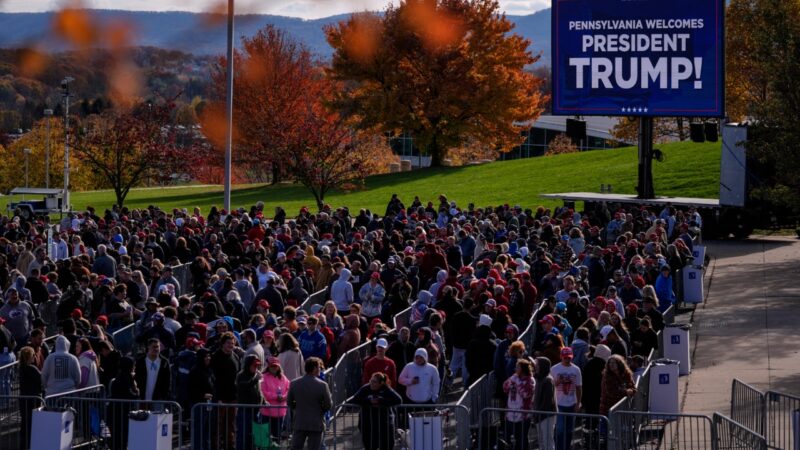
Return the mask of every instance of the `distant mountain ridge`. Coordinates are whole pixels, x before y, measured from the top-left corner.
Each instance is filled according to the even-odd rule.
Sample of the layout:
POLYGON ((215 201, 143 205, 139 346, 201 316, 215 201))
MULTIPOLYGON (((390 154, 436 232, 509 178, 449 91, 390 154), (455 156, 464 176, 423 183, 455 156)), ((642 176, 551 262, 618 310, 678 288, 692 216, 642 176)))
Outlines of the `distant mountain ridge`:
MULTIPOLYGON (((201 55, 224 54, 226 39, 225 22, 208 14, 184 12, 149 12, 106 10, 93 10, 90 12, 100 24, 125 23, 133 28, 135 35, 134 45, 156 47, 201 55)), ((324 38, 323 27, 345 19, 350 15, 339 15, 313 20, 271 15, 241 15, 236 17, 235 34, 238 40, 242 36, 251 36, 264 25, 271 24, 286 31, 298 40, 303 42, 317 55, 323 58, 329 58, 333 51, 324 38)), ((54 13, 0 13, 0 48, 14 48, 38 44, 46 51, 61 51, 69 48, 51 33, 54 13)), ((516 25, 515 32, 533 41, 531 49, 535 54, 542 53, 542 63, 550 64, 550 8, 533 14, 522 16, 507 16, 516 25)))

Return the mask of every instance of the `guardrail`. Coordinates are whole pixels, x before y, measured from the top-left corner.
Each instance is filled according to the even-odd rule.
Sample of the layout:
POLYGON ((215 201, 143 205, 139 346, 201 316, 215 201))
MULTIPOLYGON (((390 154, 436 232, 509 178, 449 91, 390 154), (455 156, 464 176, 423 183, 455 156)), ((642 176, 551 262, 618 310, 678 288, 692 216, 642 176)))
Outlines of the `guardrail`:
POLYGON ((60 396, 54 401, 48 401, 48 406, 56 408, 72 408, 75 412, 75 421, 72 444, 72 448, 83 446, 114 449, 131 448, 179 448, 184 444, 182 422, 183 418, 181 406, 171 401, 155 401, 110 399, 99 397, 86 397, 60 396), (142 420, 131 419, 129 414, 134 411, 146 411, 149 413, 141 416, 142 420), (159 442, 160 446, 153 446, 151 442, 159 442))
POLYGON ((765 394, 765 426, 763 434, 767 440, 767 444, 769 448, 783 449, 797 449, 800 445, 800 435, 797 434, 800 429, 800 397, 783 393, 768 390, 765 394))
POLYGON ((393 326, 395 330, 399 330, 404 327, 410 327, 411 323, 411 314, 412 308, 408 307, 400 312, 394 316, 393 321, 393 326))
POLYGON ((298 308, 305 311, 309 314, 313 313, 311 310, 314 305, 324 306, 326 299, 326 289, 322 289, 310 295, 298 308))
POLYGON ((766 440, 762 435, 719 413, 714 413, 712 418, 716 443, 717 445, 716 450, 737 450, 741 449, 756 450, 767 450, 766 440))
POLYGON ((730 418, 735 421, 760 434, 764 434, 766 429, 766 398, 764 393, 749 385, 737 379, 732 380, 730 418))
POLYGON ((543 412, 531 410, 487 408, 480 411, 478 449, 513 448, 524 448, 525 442, 529 445, 535 444, 534 448, 543 449, 558 448, 562 449, 605 450, 609 423, 605 416, 575 413, 543 412))
POLYGON ((123 355, 131 355, 135 347, 135 323, 132 323, 112 333, 112 339, 115 349, 119 351, 123 355))
POLYGON ((41 397, 31 396, 17 396, 19 395, 7 396, 0 396, 0 438, 0 450, 11 450, 26 449, 30 447, 31 424, 31 414, 33 410, 44 405, 44 401, 41 397))
POLYGON ((345 403, 346 399, 355 394, 362 385, 363 363, 370 355, 370 348, 373 341, 367 341, 350 350, 340 357, 333 369, 331 379, 331 388, 333 404, 337 405, 345 403))
POLYGON ((609 437, 608 450, 657 450, 666 449, 701 450, 716 449, 716 440, 711 419, 705 415, 652 413, 646 412, 617 411, 609 415, 611 431, 609 437))

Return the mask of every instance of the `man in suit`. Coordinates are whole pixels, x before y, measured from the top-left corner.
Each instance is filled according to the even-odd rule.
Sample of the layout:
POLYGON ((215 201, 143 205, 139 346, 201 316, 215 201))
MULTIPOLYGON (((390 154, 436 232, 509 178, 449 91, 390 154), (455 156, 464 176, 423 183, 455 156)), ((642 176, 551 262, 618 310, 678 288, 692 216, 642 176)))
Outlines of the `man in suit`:
POLYGON ((161 343, 157 338, 152 338, 147 341, 147 351, 146 355, 138 359, 135 366, 135 379, 140 391, 140 398, 144 400, 160 400, 167 401, 171 400, 170 392, 171 386, 171 370, 169 362, 165 357, 161 355, 161 343))
POLYGON ((327 384, 319 378, 323 365, 322 360, 316 357, 311 357, 305 361, 305 375, 291 382, 287 398, 287 402, 293 413, 294 418, 294 426, 292 444, 292 450, 303 450, 307 439, 309 450, 316 450, 321 448, 322 434, 325 429, 325 414, 332 406, 331 394, 327 384))

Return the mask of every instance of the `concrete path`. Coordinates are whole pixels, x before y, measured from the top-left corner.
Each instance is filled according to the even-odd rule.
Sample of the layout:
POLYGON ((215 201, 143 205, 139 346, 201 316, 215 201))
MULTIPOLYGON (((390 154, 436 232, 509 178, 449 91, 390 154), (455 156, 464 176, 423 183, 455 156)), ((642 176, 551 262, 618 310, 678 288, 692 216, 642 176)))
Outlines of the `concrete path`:
POLYGON ((710 414, 717 411, 727 415, 730 411, 730 390, 734 377, 763 390, 770 389, 800 395, 800 239, 761 237, 742 241, 715 241, 707 243, 712 258, 706 273, 706 302, 692 312, 679 315, 675 321, 694 321, 691 332, 692 360, 692 374, 680 378, 682 412, 710 414))

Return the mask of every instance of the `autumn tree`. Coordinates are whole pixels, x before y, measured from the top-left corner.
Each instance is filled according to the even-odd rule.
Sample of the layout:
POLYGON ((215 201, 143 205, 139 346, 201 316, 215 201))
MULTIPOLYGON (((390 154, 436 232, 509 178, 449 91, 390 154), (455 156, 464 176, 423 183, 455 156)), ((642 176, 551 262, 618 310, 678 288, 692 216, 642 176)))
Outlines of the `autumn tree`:
POLYGON ((743 111, 734 113, 753 118, 748 134, 748 169, 754 168, 758 176, 757 182, 751 184, 750 198, 759 198, 773 205, 777 211, 800 214, 800 171, 800 150, 797 145, 800 140, 800 97, 797 82, 800 77, 800 1, 762 0, 732 0, 728 10, 728 19, 741 34, 728 40, 734 47, 728 67, 736 69, 728 76, 742 83, 744 91, 743 111))
POLYGON ((74 132, 75 138, 73 148, 77 157, 86 167, 98 173, 107 184, 114 190, 117 205, 122 206, 130 190, 147 179, 162 183, 169 181, 171 175, 185 171, 185 163, 193 152, 192 145, 179 145, 180 135, 185 130, 171 123, 171 112, 174 106, 170 101, 163 101, 156 103, 137 103, 128 107, 119 107, 112 110, 105 110, 103 114, 90 116, 77 126, 74 132))
MULTIPOLYGON (((305 112, 311 83, 323 74, 315 64, 309 49, 272 25, 268 25, 253 36, 242 38, 241 50, 236 50, 234 56, 234 120, 235 126, 234 143, 235 147, 234 158, 240 165, 258 168, 272 167, 273 182, 277 181, 287 156, 287 141, 297 133, 309 131, 298 129, 305 112)), ((204 129, 208 129, 212 142, 220 142, 212 136, 224 129, 225 97, 227 61, 221 56, 212 73, 212 88, 209 102, 200 118, 204 129)))
MULTIPOLYGON (((677 140, 682 141, 686 140, 690 137, 689 128, 692 119, 681 117, 655 117, 653 120, 653 139, 655 143, 663 143, 677 140)), ((632 144, 638 142, 639 126, 639 117, 621 117, 620 119, 611 131, 611 133, 615 140, 632 144)))
POLYGON ((366 13, 353 15, 347 20, 326 28, 327 40, 334 50, 329 77, 345 83, 346 88, 335 97, 332 106, 343 115, 352 119, 358 129, 397 133, 405 131, 412 134, 417 145, 431 156, 433 165, 440 165, 448 150, 471 140, 497 150, 508 150, 521 143, 521 129, 513 124, 538 118, 546 98, 539 90, 540 80, 524 69, 539 60, 529 49, 530 42, 513 32, 513 25, 500 11, 496 0, 414 0, 388 6, 384 14, 366 13))
MULTIPOLYGON (((29 187, 45 187, 46 183, 45 179, 46 157, 48 141, 48 130, 46 118, 35 123, 30 131, 4 148, 0 146, 0 192, 5 193, 16 187, 24 186, 25 149, 30 149, 29 160, 29 187)), ((64 150, 64 141, 63 120, 51 119, 49 134, 50 155, 49 178, 51 188, 63 188, 64 150)), ((74 190, 86 190, 96 188, 102 181, 78 159, 73 151, 70 158, 70 188, 74 190)))
POLYGON ((288 168, 295 179, 309 189, 319 209, 323 208, 325 196, 332 190, 362 183, 367 175, 385 170, 386 154, 391 152, 385 138, 381 141, 380 137, 357 133, 343 116, 329 109, 326 104, 332 97, 334 92, 340 89, 339 85, 323 78, 318 78, 307 87, 309 95, 303 97, 307 102, 297 123, 298 129, 307 131, 291 134, 286 142, 288 168))
POLYGON ((559 133, 549 144, 547 150, 545 154, 548 156, 560 154, 573 153, 578 152, 578 149, 569 137, 563 133, 559 133))

